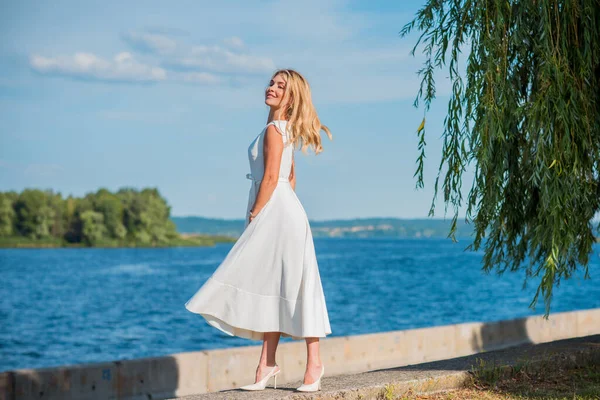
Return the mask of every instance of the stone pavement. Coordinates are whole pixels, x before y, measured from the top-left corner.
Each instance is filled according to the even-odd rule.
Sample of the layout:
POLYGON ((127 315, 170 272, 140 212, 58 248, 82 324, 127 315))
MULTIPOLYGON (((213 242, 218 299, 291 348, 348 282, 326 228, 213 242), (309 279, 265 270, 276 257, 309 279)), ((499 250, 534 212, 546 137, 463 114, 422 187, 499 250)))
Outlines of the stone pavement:
MULTIPOLYGON (((327 366, 322 382, 322 390, 314 393, 305 393, 294 391, 303 382, 299 381, 285 383, 278 381, 278 388, 273 390, 273 378, 265 390, 252 392, 234 389, 188 396, 178 398, 186 400, 285 399, 289 400, 300 399, 341 399, 350 400, 385 399, 386 391, 395 398, 411 390, 415 392, 429 392, 459 388, 470 375, 469 371, 478 364, 478 359, 484 360, 487 365, 513 365, 527 361, 538 365, 544 360, 549 360, 554 363, 577 363, 590 359, 600 363, 600 335, 590 336, 539 344, 526 344, 506 349, 479 353, 474 355, 439 361, 393 368, 376 370, 358 374, 331 376, 327 376, 327 366)), ((247 373, 253 375, 254 369, 247 373)))

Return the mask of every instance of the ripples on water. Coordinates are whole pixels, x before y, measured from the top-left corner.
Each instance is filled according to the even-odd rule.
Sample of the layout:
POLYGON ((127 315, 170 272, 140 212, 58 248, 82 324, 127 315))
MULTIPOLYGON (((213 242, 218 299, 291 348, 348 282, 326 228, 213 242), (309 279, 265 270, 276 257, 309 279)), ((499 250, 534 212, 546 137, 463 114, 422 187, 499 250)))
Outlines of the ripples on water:
MULTIPOLYGON (((208 325, 202 317, 186 310, 184 304, 214 271, 233 245, 229 243, 210 248, 127 249, 0 249, 0 270, 2 277, 0 288, 0 370, 41 367, 157 356, 180 352, 260 344, 261 342, 231 337, 208 325)), ((543 302, 533 312, 528 307, 537 286, 537 281, 531 281, 526 290, 521 290, 525 272, 485 275, 480 269, 482 253, 464 252, 468 239, 455 244, 446 239, 339 239, 315 238, 315 244, 332 330, 332 337, 477 321, 493 321, 543 313, 543 302)), ((600 271, 599 246, 590 257, 590 280, 584 280, 581 272, 555 289, 552 312, 600 307, 600 286, 593 284, 600 271)), ((282 337, 281 343, 292 340, 282 337)))

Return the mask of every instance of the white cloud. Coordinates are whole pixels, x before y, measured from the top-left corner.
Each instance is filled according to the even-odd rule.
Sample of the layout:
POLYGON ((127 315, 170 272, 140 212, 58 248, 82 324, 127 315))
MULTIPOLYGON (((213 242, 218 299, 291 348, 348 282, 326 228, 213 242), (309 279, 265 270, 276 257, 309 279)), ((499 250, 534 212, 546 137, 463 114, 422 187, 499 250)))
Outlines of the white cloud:
POLYGON ((184 82, 196 83, 207 84, 218 84, 224 82, 221 78, 213 74, 202 72, 190 72, 186 73, 180 73, 175 76, 180 80, 184 82))
POLYGON ((247 74, 271 72, 275 69, 275 65, 272 59, 267 57, 262 57, 236 53, 218 46, 212 46, 198 45, 191 48, 185 56, 171 61, 171 66, 187 69, 197 69, 206 70, 223 73, 234 73, 247 74))
POLYGON ((55 176, 59 173, 65 171, 65 167, 61 165, 52 163, 46 164, 40 163, 36 163, 26 164, 18 162, 11 162, 3 160, 0 160, 0 168, 12 170, 15 174, 22 174, 30 176, 39 177, 46 177, 55 176))
POLYGON ((232 48, 240 48, 244 47, 244 44, 241 38, 235 36, 233 37, 227 38, 223 40, 224 44, 232 48))
POLYGON ((59 75, 92 80, 126 82, 152 82, 165 80, 167 77, 167 73, 163 68, 147 65, 136 61, 131 53, 126 52, 122 52, 115 55, 112 61, 107 61, 92 53, 79 52, 71 56, 46 57, 38 55, 32 55, 30 58, 30 64, 33 69, 41 73, 51 75, 59 75))
POLYGON ((151 111, 145 110, 116 109, 99 111, 98 115, 101 119, 116 121, 125 121, 160 123, 169 123, 171 124, 178 121, 181 117, 189 111, 186 107, 174 106, 166 109, 154 110, 151 111))
POLYGON ((35 54, 30 57, 30 66, 39 73, 82 79, 113 82, 154 82, 163 81, 212 85, 217 84, 238 86, 244 81, 244 77, 259 73, 269 73, 275 69, 275 64, 271 58, 252 55, 239 50, 245 46, 242 39, 236 36, 224 38, 223 42, 236 50, 216 45, 190 45, 163 29, 163 31, 128 31, 120 36, 131 47, 133 52, 145 53, 144 62, 137 61, 135 55, 130 52, 122 52, 115 55, 112 60, 106 60, 91 52, 78 52, 71 56, 44 56, 35 54))
MULTIPOLYGON (((172 31, 167 28, 128 31, 120 36, 131 48, 133 53, 122 53, 116 57, 114 62, 108 63, 88 53, 79 59, 43 58, 39 57, 31 64, 41 72, 109 80, 145 80, 204 85, 218 85, 224 88, 235 88, 236 95, 255 101, 255 94, 267 81, 271 73, 279 67, 295 68, 309 79, 317 102, 324 103, 353 103, 397 100, 415 97, 421 79, 415 74, 422 66, 423 56, 412 57, 409 53, 416 40, 415 34, 401 40, 397 33, 412 16, 405 13, 352 12, 341 0, 308 0, 300 6, 288 0, 284 0, 265 8, 261 6, 240 10, 239 14, 229 15, 226 10, 221 10, 239 24, 242 33, 250 30, 248 37, 234 36, 217 26, 207 26, 194 33, 172 31), (134 65, 134 54, 144 53, 142 60, 149 65, 138 64, 146 73, 127 74, 124 67, 119 73, 108 73, 120 65, 134 65), (215 43, 193 43, 192 37, 211 37, 211 34, 223 37, 215 43), (254 37, 251 49, 244 43, 254 37), (160 71, 158 75, 150 74, 152 70, 160 71)), ((449 83, 441 70, 436 76, 437 95, 449 94, 449 83)), ((215 21, 221 19, 221 11, 218 7, 209 19, 215 21)), ((208 101, 216 101, 212 93, 208 101)), ((236 97, 237 101, 244 102, 240 97, 236 97)))
POLYGON ((122 35, 122 38, 135 49, 139 51, 151 53, 161 54, 163 55, 170 54, 176 51, 177 47, 177 42, 166 35, 158 33, 140 32, 130 31, 122 35))
POLYGON ((59 175, 66 170, 62 165, 51 163, 47 164, 41 163, 35 163, 27 164, 19 162, 13 162, 2 160, 0 160, 0 169, 5 169, 10 170, 10 173, 16 176, 25 176, 41 178, 46 178, 59 175))
MULTIPOLYGON (((247 54, 240 51, 244 46, 242 39, 236 36, 226 38, 222 40, 227 48, 217 45, 191 45, 176 40, 166 34, 129 31, 121 37, 136 50, 157 56, 157 62, 167 69, 176 70, 191 70, 205 73, 209 71, 214 73, 237 74, 249 74, 269 72, 276 68, 271 58, 247 54)), ((210 83, 226 81, 209 75, 184 75, 186 82, 190 79, 210 83)))
POLYGON ((65 170, 63 166, 56 164, 29 164, 25 166, 23 171, 24 175, 32 176, 37 177, 49 177, 56 176, 56 174, 61 172, 65 170))

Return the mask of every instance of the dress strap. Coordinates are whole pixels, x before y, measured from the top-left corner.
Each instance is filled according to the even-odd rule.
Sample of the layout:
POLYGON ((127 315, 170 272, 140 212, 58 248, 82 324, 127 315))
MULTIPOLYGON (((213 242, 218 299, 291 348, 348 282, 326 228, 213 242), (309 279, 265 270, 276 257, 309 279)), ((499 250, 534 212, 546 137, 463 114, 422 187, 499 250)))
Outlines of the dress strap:
POLYGON ((275 126, 276 130, 284 137, 284 141, 287 141, 288 137, 287 132, 283 130, 282 131, 281 124, 282 123, 276 124, 276 122, 282 122, 278 120, 276 120, 268 123, 265 127, 265 129, 270 125, 271 125, 275 126))
POLYGON ((280 134, 285 136, 288 133, 281 129, 281 121, 277 120, 276 121, 272 121, 265 125, 265 128, 270 125, 273 125, 277 130, 280 134), (277 123, 278 122, 280 123, 277 123))

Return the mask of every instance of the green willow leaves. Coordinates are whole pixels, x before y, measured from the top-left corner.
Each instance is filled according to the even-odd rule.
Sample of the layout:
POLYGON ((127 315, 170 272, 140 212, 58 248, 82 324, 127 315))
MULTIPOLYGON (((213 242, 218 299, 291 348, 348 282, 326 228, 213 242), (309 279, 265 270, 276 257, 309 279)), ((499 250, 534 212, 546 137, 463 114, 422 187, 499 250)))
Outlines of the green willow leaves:
MULTIPOLYGON (((595 240, 593 218, 600 208, 600 0, 558 1, 543 0, 517 1, 452 1, 430 0, 400 32, 402 38, 416 28, 421 34, 411 54, 422 44, 426 60, 418 75, 423 78, 415 102, 424 101, 426 112, 435 96, 434 70, 448 65, 452 88, 443 134, 443 153, 435 184, 435 200, 441 176, 445 204, 454 206, 453 224, 449 234, 453 239, 461 198, 462 175, 468 165, 473 165, 475 174, 467 200, 467 219, 474 224, 475 236, 468 248, 474 250, 484 247, 484 270, 499 273, 526 268, 525 284, 534 276, 541 280, 530 306, 534 309, 540 294, 544 297, 546 318, 549 313, 553 287, 569 277, 581 266, 587 279, 589 255, 595 240), (459 55, 465 50, 466 80, 458 73, 459 55)), ((420 155, 417 161, 417 187, 423 187, 423 160, 425 156, 425 119, 418 129, 420 155)), ((429 215, 434 213, 433 201, 429 215)))

